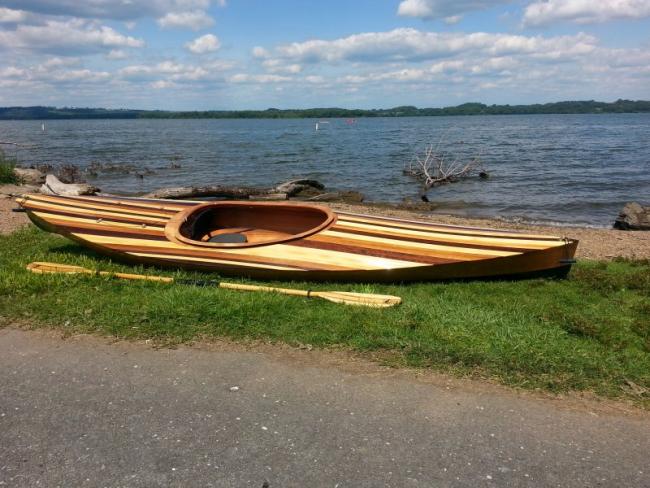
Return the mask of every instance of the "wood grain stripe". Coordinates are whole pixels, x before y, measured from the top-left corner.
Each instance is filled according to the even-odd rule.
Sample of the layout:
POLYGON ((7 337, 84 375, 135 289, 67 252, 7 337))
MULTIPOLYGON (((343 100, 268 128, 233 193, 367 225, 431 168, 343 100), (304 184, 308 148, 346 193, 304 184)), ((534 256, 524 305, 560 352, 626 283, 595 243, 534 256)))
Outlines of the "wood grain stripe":
POLYGON ((43 195, 39 195, 34 198, 30 198, 30 200, 42 201, 76 209, 99 211, 113 212, 117 213, 151 217, 155 217, 168 219, 177 213, 176 211, 167 211, 148 209, 137 207, 122 205, 110 205, 91 202, 87 203, 73 198, 67 197, 63 199, 59 197, 52 197, 43 195))
POLYGON ((514 239, 541 240, 557 240, 561 238, 547 235, 525 234, 514 231, 501 231, 497 229, 486 229, 474 227, 467 227, 443 224, 431 223, 385 217, 378 217, 360 214, 354 214, 342 212, 337 212, 340 221, 366 223, 388 227, 392 227, 416 230, 431 230, 447 234, 510 238, 514 239))
POLYGON ((309 270, 305 269, 271 265, 268 264, 260 265, 251 262, 239 263, 232 261, 216 261, 218 260, 207 261, 202 259, 184 256, 172 256, 165 254, 160 254, 144 252, 127 252, 129 256, 148 258, 153 262, 157 262, 164 261, 168 264, 174 264, 180 267, 187 266, 189 262, 194 266, 206 268, 206 270, 215 271, 215 264, 219 264, 219 268, 227 269, 233 271, 239 272, 248 269, 256 269, 275 270, 299 272, 305 272, 309 270))
POLYGON ((380 228, 366 225, 356 224, 355 226, 341 225, 338 222, 331 230, 347 233, 371 236, 401 240, 412 242, 428 243, 465 248, 491 250, 499 250, 517 252, 525 252, 529 250, 545 249, 551 247, 562 246, 562 242, 517 241, 501 239, 472 238, 474 239, 461 238, 454 236, 447 239, 435 233, 426 234, 428 233, 402 230, 403 231, 385 231, 380 228))
POLYGON ((168 220, 161 218, 131 215, 99 211, 92 211, 85 209, 78 209, 77 211, 72 207, 29 200, 22 205, 29 210, 41 210, 53 213, 75 217, 91 217, 95 219, 100 219, 111 220, 119 222, 144 223, 151 225, 165 226, 168 220))
POLYGON ((423 243, 412 240, 404 240, 374 236, 369 236, 362 234, 355 234, 347 232, 340 232, 333 230, 328 230, 320 234, 320 236, 336 237, 340 239, 351 241, 356 245, 364 245, 368 243, 382 244, 388 248, 408 248, 413 250, 424 251, 430 250, 440 257, 458 258, 468 260, 483 259, 493 257, 508 256, 521 253, 512 251, 490 250, 457 247, 457 246, 433 244, 429 242, 423 243))
POLYGON ((496 256, 486 256, 482 254, 469 254, 460 252, 456 252, 456 248, 450 248, 442 246, 428 245, 420 243, 412 243, 405 241, 400 241, 384 239, 368 238, 365 236, 356 236, 349 234, 341 236, 329 231, 312 237, 310 240, 358 247, 371 250, 387 251, 415 255, 424 256, 433 260, 440 260, 441 264, 444 262, 473 261, 492 258, 496 256))
POLYGON ((188 246, 178 245, 167 241, 163 245, 159 241, 131 238, 123 238, 116 236, 95 235, 83 232, 72 233, 76 238, 107 247, 109 249, 124 252, 146 252, 179 257, 185 257, 218 263, 230 262, 234 264, 241 263, 253 263, 261 265, 281 266, 290 269, 313 270, 352 270, 356 268, 330 264, 323 264, 319 265, 311 261, 292 258, 277 258, 278 254, 266 255, 255 255, 248 252, 237 252, 226 250, 198 249, 188 246))
POLYGON ((292 241, 289 245, 316 249, 329 250, 374 257, 405 261, 430 265, 456 262, 459 260, 421 254, 414 254, 405 252, 401 252, 387 249, 381 245, 370 247, 363 245, 356 246, 351 244, 350 241, 345 241, 340 239, 330 240, 326 238, 322 239, 316 237, 296 241, 292 241))
POLYGON ((184 210, 186 207, 166 205, 166 202, 162 201, 158 204, 140 203, 136 201, 116 200, 111 200, 101 197, 77 196, 73 197, 65 197, 72 201, 89 205, 103 205, 118 209, 127 209, 131 211, 153 211, 168 217, 174 215, 180 211, 184 210))
POLYGON ((104 226, 88 224, 86 225, 71 225, 64 222, 59 222, 52 220, 51 222, 58 226, 62 232, 73 234, 84 234, 109 237, 116 237, 134 239, 146 239, 161 242, 167 242, 167 237, 159 232, 154 232, 144 229, 131 229, 133 230, 115 228, 109 229, 104 226))
MULTIPOLYGON (((158 204, 161 202, 165 202, 165 204, 173 207, 178 206, 182 209, 202 203, 205 203, 205 201, 183 200, 161 199, 152 199, 137 197, 127 197, 103 195, 95 198, 98 198, 110 200, 116 200, 136 202, 139 204, 158 204)), ((84 197, 87 198, 94 198, 92 197, 84 197)))
POLYGON ((65 197, 90 202, 96 202, 104 204, 119 205, 126 205, 138 208, 160 210, 160 209, 172 212, 176 212, 185 210, 189 207, 206 202, 192 202, 188 201, 185 203, 181 201, 167 200, 157 200, 125 197, 107 196, 77 196, 73 197, 65 197))
POLYGON ((33 214, 52 223, 64 225, 77 225, 82 227, 87 226, 89 228, 118 229, 142 229, 150 231, 153 234, 164 235, 164 227, 152 225, 136 223, 118 222, 111 220, 103 220, 99 222, 95 219, 76 216, 70 216, 57 213, 50 213, 39 211, 32 211, 33 214))

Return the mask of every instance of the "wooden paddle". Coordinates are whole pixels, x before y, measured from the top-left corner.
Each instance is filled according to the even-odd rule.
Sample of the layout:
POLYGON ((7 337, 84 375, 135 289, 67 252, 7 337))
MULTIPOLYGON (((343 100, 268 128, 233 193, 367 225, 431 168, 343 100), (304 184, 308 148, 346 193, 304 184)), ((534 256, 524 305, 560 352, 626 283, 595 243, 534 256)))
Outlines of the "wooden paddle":
POLYGON ((246 291, 254 291, 273 292, 290 295, 321 298, 332 302, 351 305, 374 307, 378 308, 395 306, 401 303, 401 298, 396 296, 375 294, 334 291, 318 291, 282 288, 232 283, 220 282, 213 280, 182 280, 169 277, 123 273, 93 270, 77 266, 63 264, 43 262, 32 262, 26 266, 29 271, 40 274, 51 273, 76 274, 87 274, 105 276, 124 279, 154 281, 158 282, 190 284, 200 286, 215 286, 221 288, 246 291))

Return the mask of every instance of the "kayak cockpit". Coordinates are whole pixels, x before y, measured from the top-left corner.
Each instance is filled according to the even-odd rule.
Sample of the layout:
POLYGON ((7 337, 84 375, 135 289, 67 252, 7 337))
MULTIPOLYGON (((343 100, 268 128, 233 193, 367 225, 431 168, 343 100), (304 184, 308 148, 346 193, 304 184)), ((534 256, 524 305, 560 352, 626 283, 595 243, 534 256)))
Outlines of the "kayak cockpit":
POLYGON ((273 244, 301 238, 317 233, 332 225, 336 219, 335 214, 325 207, 282 203, 258 202, 228 202, 209 202, 181 212, 172 218, 166 226, 165 235, 172 241, 204 247, 248 247, 273 244))

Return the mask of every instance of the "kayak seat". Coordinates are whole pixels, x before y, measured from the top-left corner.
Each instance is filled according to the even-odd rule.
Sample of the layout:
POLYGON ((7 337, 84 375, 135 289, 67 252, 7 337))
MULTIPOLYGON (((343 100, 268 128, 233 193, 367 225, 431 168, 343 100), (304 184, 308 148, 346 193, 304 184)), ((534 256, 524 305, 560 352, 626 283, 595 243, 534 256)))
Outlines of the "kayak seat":
POLYGON ((245 233, 253 229, 245 227, 232 228, 227 228, 217 229, 207 233, 202 236, 198 236, 200 241, 204 242, 221 243, 245 243, 249 241, 245 233))
POLYGON ((212 236, 207 239, 207 242, 214 243, 244 243, 248 242, 247 238, 245 235, 238 233, 224 233, 212 236))

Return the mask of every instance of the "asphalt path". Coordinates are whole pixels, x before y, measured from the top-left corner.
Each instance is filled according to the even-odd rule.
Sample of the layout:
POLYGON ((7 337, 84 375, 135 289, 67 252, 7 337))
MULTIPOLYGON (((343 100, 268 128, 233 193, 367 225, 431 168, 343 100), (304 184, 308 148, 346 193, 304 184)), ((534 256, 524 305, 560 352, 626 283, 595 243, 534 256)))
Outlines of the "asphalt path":
POLYGON ((411 372, 393 372, 377 367, 309 359, 323 353, 288 354, 223 347, 188 347, 156 349, 143 343, 112 343, 96 337, 59 338, 52 334, 7 328, 0 330, 0 487, 150 487, 159 486, 270 487, 650 487, 650 416, 642 412, 627 412, 537 397, 469 382, 423 380, 411 372))

